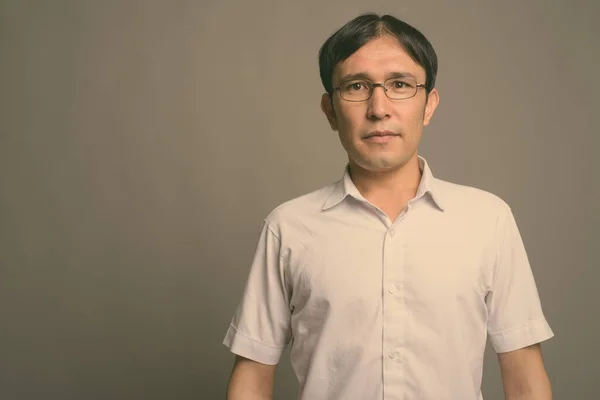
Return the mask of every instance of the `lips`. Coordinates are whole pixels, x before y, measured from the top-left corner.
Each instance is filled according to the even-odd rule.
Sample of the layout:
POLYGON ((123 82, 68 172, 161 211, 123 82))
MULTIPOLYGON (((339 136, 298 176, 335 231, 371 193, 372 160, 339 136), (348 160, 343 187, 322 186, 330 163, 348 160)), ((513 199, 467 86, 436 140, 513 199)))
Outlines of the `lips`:
POLYGON ((401 135, 391 132, 377 132, 375 133, 370 133, 369 135, 365 136, 363 140, 367 143, 374 144, 386 144, 391 142, 395 140, 395 138, 401 135))
POLYGON ((400 136, 400 135, 391 131, 374 131, 376 132, 372 132, 366 135, 364 138, 367 139, 375 137, 389 137, 400 136))

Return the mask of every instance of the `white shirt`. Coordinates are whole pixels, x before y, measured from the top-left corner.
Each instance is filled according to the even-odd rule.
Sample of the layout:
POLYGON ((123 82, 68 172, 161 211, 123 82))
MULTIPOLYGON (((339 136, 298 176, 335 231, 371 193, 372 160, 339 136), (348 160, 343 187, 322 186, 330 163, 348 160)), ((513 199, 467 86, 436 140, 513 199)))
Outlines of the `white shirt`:
POLYGON ((511 351, 552 338, 553 333, 543 314, 536 286, 520 234, 509 206, 497 196, 481 190, 444 181, 434 178, 424 158, 418 157, 422 176, 416 195, 395 221, 365 199, 353 183, 346 167, 342 180, 282 204, 270 213, 264 221, 246 287, 223 342, 234 353, 265 364, 277 364, 284 348, 291 343, 291 364, 299 383, 299 400, 337 399, 378 400, 480 400, 484 351, 487 336, 497 353, 511 351))

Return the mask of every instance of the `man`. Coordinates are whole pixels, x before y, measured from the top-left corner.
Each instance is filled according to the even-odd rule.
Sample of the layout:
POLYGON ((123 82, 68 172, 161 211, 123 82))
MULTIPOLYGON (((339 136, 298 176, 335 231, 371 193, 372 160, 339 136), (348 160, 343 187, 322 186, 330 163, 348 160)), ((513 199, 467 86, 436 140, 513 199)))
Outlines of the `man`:
POLYGON ((554 336, 544 317, 531 269, 511 210, 505 202, 488 192, 435 179, 425 159, 417 154, 423 127, 429 124, 440 98, 434 86, 438 59, 429 41, 415 28, 390 16, 364 14, 347 23, 323 44, 319 57, 321 78, 326 91, 320 105, 332 129, 337 132, 349 159, 341 181, 282 204, 265 219, 245 290, 223 343, 238 355, 228 387, 228 399, 271 399, 275 367, 284 348, 291 343, 291 363, 300 385, 299 399, 366 399, 482 400, 480 386, 486 337, 498 354, 507 399, 551 399, 551 389, 538 344, 554 336))

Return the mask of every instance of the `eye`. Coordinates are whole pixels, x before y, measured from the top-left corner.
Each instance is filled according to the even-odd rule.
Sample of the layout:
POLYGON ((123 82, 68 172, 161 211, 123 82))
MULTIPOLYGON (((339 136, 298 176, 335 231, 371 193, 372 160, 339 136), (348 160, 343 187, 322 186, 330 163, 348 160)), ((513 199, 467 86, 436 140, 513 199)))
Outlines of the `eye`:
POLYGON ((363 82, 357 81, 359 82, 351 82, 346 84, 345 86, 345 90, 348 91, 359 91, 366 90, 368 89, 367 85, 363 82))
POLYGON ((392 88, 396 89, 400 89, 412 86, 410 84, 404 81, 398 80, 396 80, 392 82, 392 88))

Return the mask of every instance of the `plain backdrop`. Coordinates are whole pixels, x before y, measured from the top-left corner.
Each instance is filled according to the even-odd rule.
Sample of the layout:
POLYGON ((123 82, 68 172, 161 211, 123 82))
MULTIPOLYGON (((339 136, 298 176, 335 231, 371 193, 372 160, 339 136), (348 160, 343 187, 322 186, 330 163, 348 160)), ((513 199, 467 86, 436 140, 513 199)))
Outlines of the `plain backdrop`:
MULTIPOLYGON (((509 203, 515 215, 535 274, 545 314, 556 336, 542 346, 556 399, 600 399, 598 263, 599 216, 599 30, 600 2, 543 0, 517 1, 357 1, 59 1, 4 0, 0 2, 0 399, 223 399, 234 358, 221 343, 243 288, 263 218, 280 203, 340 179, 347 157, 319 108, 321 91, 316 53, 325 39, 344 23, 366 10, 392 14, 418 27, 432 42, 440 59, 438 80, 441 102, 419 148, 438 178, 491 191, 509 203)), ((483 387, 485 400, 503 399, 497 357, 487 348, 483 387)), ((285 352, 277 373, 275 399, 295 399, 297 387, 285 352)))

